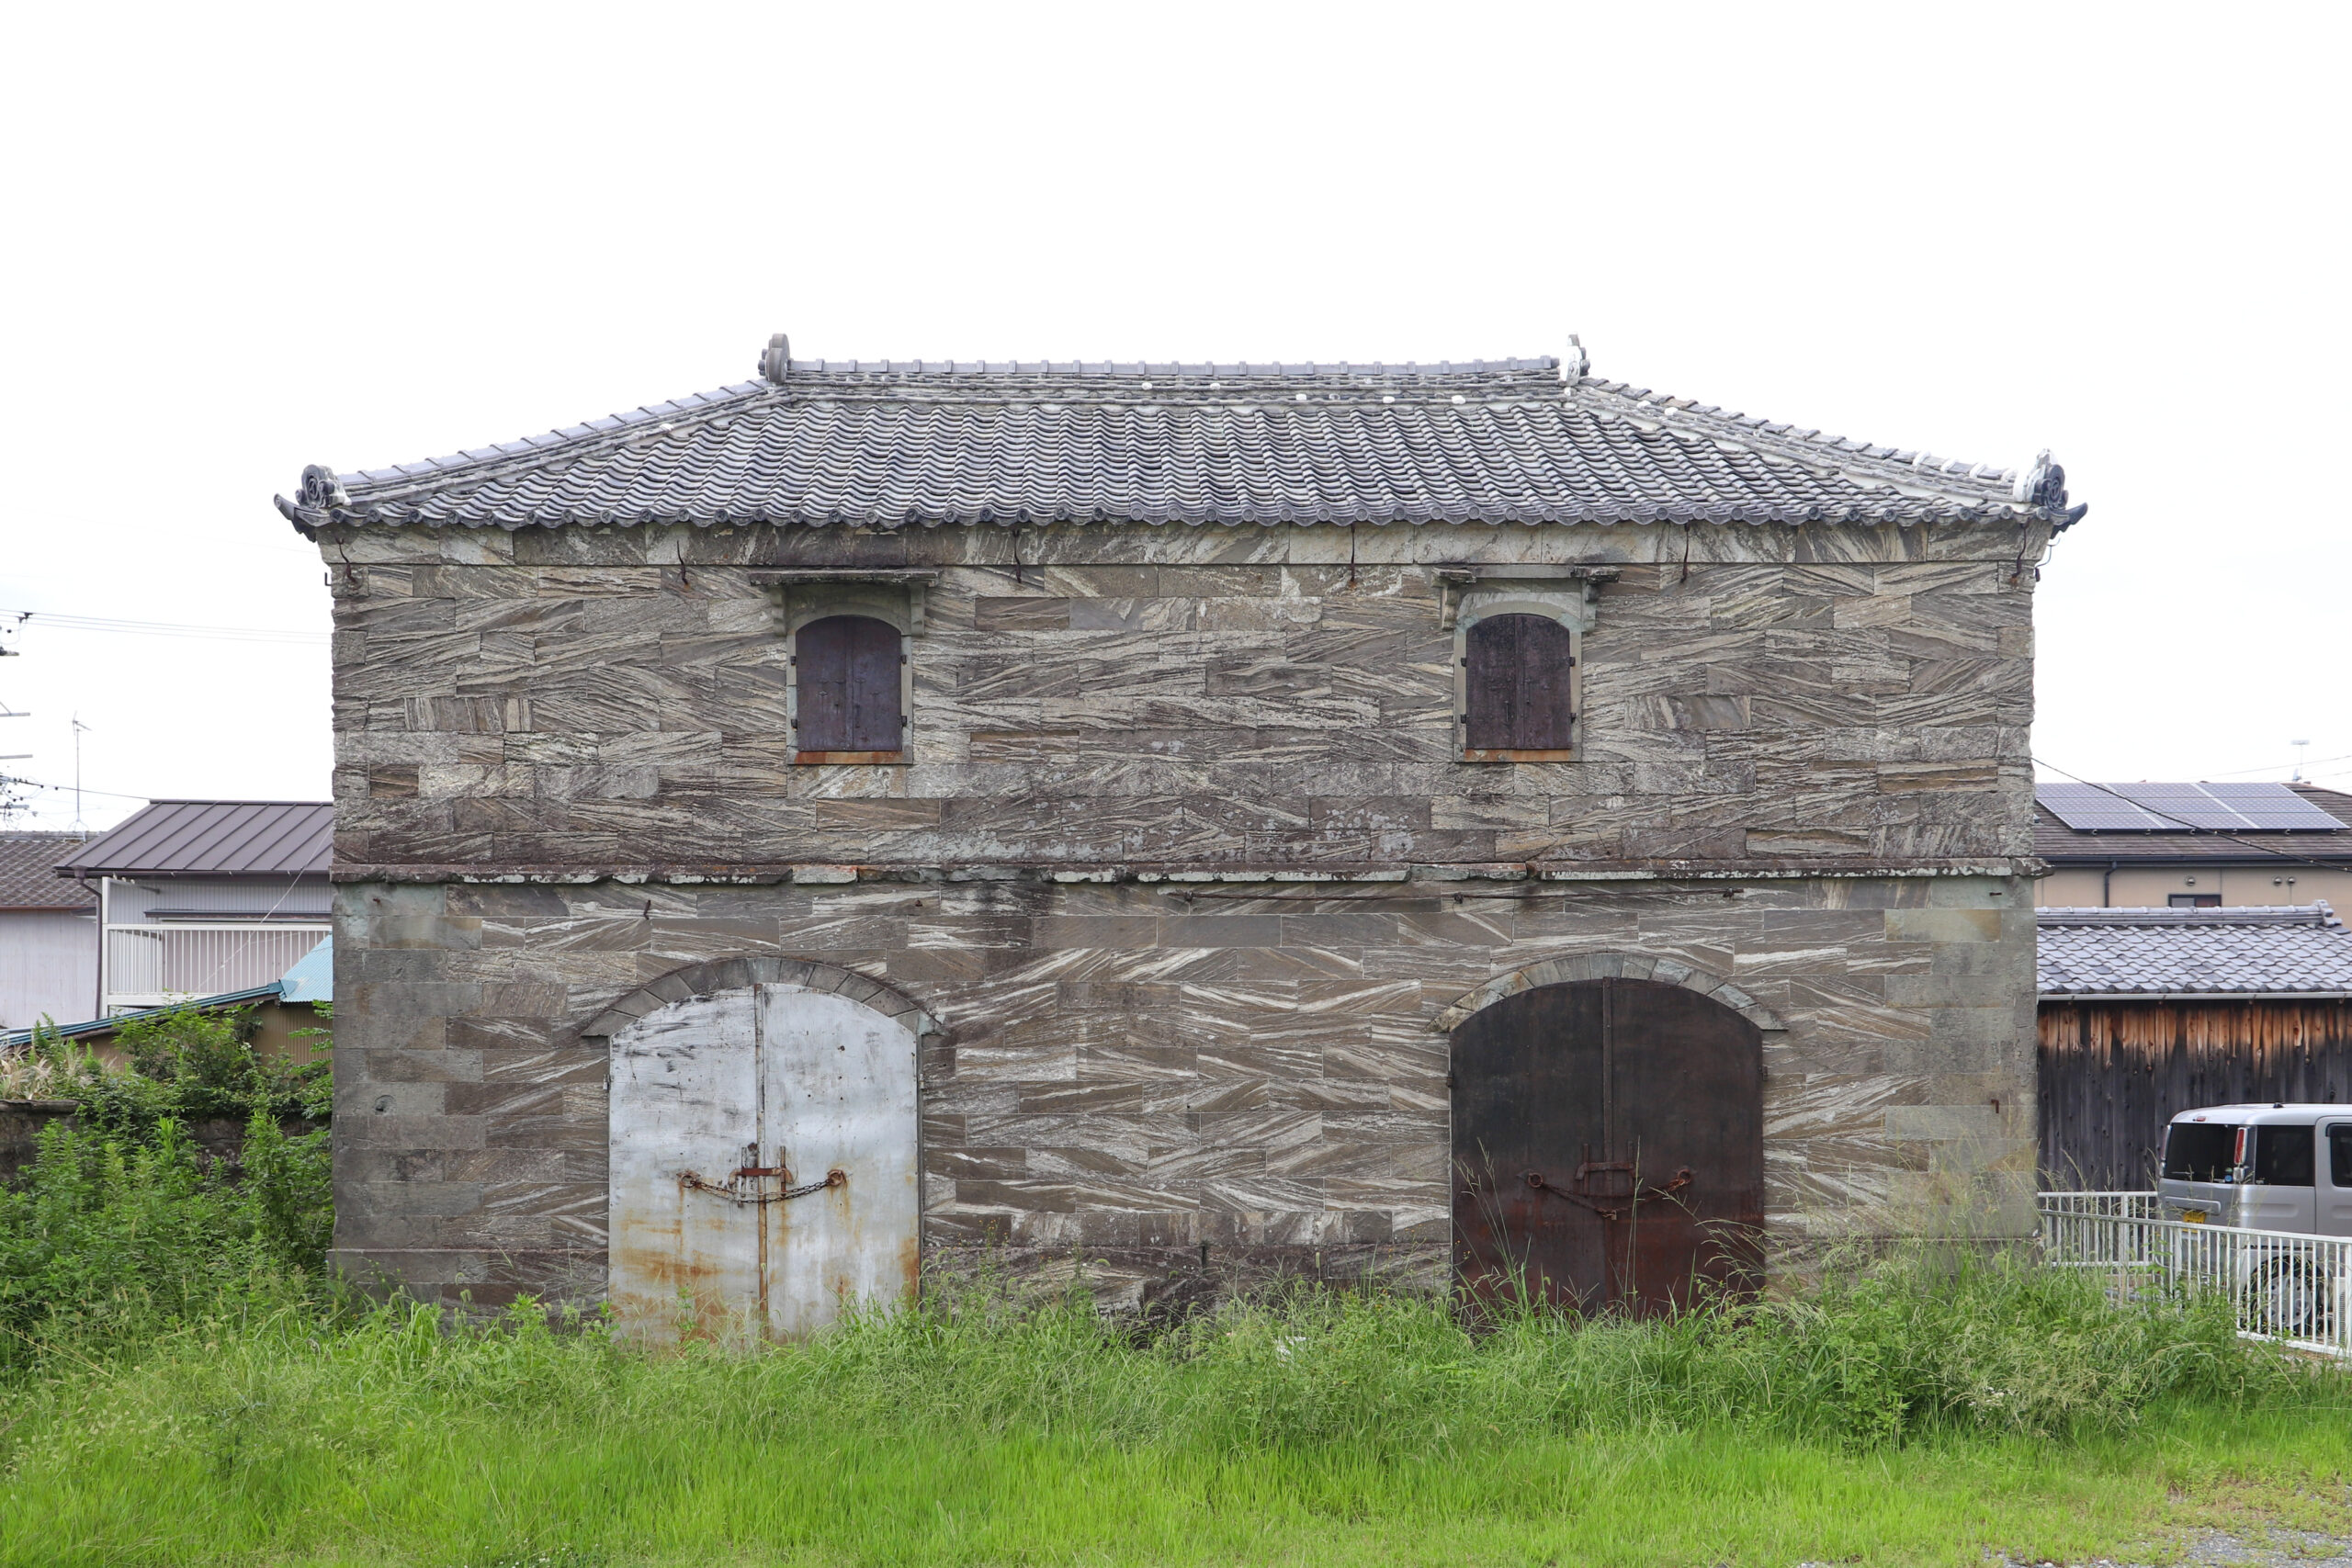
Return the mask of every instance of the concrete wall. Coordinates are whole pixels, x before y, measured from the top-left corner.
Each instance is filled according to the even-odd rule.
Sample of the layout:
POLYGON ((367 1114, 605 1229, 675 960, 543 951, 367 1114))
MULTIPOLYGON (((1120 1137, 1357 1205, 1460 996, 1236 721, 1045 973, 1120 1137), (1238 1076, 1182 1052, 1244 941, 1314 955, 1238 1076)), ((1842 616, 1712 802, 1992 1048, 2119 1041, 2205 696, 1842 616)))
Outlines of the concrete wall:
POLYGON ((2236 866, 2120 866, 2110 876, 2101 868, 2070 867, 2054 872, 2036 883, 2035 900, 2041 907, 2164 908, 2175 894, 2220 894, 2223 907, 2306 904, 2324 898, 2340 912, 2352 908, 2352 872, 2274 863, 2236 866))
POLYGON ((987 1245, 1044 1267, 1081 1247, 1141 1292, 1198 1257, 1439 1278, 1446 1255, 1446 1009, 1482 986, 1553 958, 1593 973, 1668 974, 1773 1014, 1764 1066, 1772 1224, 1784 1242, 1849 1224, 1885 1233, 1954 1219, 2024 1229, 2033 1133, 2030 575, 2014 583, 2015 529, 1394 528, 786 530, 370 530, 324 540, 336 587, 338 1244, 345 1259, 487 1303, 517 1287, 594 1294, 604 1273, 605 1056, 583 1025, 649 978, 708 959, 816 960, 888 983, 943 1023, 923 1064, 926 1239, 936 1261, 987 1245), (1435 564, 1616 563, 1585 641, 1586 755, 1573 763, 1469 764, 1452 760, 1450 658, 1435 564), (910 766, 792 767, 781 694, 786 650, 747 568, 763 562, 938 568, 914 661, 910 766))
POLYGON ((62 1025, 93 1018, 96 1010, 97 918, 96 908, 82 910, 0 910, 0 1028, 17 1029, 36 1024, 46 1017, 62 1025))

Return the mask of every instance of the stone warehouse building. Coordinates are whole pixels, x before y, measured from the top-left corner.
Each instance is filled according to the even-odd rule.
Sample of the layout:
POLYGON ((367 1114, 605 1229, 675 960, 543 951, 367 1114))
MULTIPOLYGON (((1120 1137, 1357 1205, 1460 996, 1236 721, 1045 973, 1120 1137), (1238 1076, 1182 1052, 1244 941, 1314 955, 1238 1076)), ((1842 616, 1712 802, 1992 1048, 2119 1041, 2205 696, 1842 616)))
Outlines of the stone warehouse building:
POLYGON ((605 1295, 652 1335, 693 1309, 792 1332, 978 1258, 1093 1274, 1144 1301, 1285 1269, 1491 1287, 1519 1269, 1555 1295, 1656 1305, 1830 1224, 1902 1231, 1955 1215, 2026 1229, 2035 1158, 2034 812, 2029 764, 2034 565, 2072 511, 2056 467, 2007 473, 1825 436, 1596 378, 1574 357, 1425 366, 961 365, 797 362, 778 337, 754 381, 504 446, 348 476, 313 467, 281 511, 322 550, 335 594, 338 1257, 427 1296, 605 1295))

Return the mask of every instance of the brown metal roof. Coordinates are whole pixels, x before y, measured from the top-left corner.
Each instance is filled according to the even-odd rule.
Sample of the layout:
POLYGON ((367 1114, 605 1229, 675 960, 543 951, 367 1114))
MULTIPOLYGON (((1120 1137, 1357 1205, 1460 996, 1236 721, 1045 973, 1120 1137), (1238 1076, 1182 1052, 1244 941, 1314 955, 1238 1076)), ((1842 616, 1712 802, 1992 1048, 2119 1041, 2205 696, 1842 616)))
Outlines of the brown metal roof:
POLYGON ((2035 853, 2054 864, 2149 863, 2256 864, 2274 860, 2352 864, 2352 795, 2310 784, 2290 784, 2296 795, 2348 825, 2341 831, 2080 831, 2069 828, 2047 808, 2037 808, 2035 853))
POLYGON ((71 875, 203 875, 325 874, 331 864, 334 807, 326 802, 179 801, 155 801, 130 818, 55 863, 57 873, 71 875))
POLYGON ((86 835, 59 831, 23 831, 0 834, 0 909, 84 909, 96 906, 96 893, 88 887, 60 879, 53 869, 59 860, 84 843, 86 835))

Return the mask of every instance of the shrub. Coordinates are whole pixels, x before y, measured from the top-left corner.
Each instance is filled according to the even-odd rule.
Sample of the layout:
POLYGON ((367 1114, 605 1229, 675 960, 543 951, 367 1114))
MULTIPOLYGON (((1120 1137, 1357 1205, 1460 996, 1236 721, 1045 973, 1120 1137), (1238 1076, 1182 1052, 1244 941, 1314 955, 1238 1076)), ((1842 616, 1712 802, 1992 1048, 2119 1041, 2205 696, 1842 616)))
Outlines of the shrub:
POLYGON ((324 1030, 302 1032, 318 1038, 318 1055, 301 1065, 253 1048, 254 1010, 211 1012, 178 1008, 134 1019, 123 1024, 116 1042, 130 1059, 130 1071, 109 1070, 93 1055, 60 1050, 64 1043, 36 1041, 33 1050, 63 1058, 59 1093, 81 1100, 85 1122, 118 1133, 144 1136, 166 1115, 183 1120, 245 1119, 259 1111, 282 1119, 324 1120, 331 1105, 332 1077, 324 1030))
POLYGON ((329 1156, 324 1131, 288 1140, 269 1116, 256 1111, 249 1122, 243 1168, 202 1160, 177 1121, 165 1116, 144 1141, 54 1123, 41 1134, 39 1156, 18 1186, 0 1190, 0 1364, 23 1364, 44 1342, 72 1343, 78 1353, 119 1348, 180 1322, 245 1311, 254 1303, 327 1303, 323 1254, 333 1222, 326 1198, 329 1156))
POLYGON ((0 1188, 0 1368, 29 1364, 46 1346, 70 1345, 76 1356, 133 1344, 173 1325, 264 1305, 332 1306, 323 1258, 333 1229, 330 1134, 323 1129, 288 1136, 280 1118, 322 1115, 332 1082, 325 1060, 300 1066, 264 1057, 251 1048, 249 1018, 180 1011, 132 1021, 120 1035, 134 1066, 119 1070, 47 1031, 32 1045, 51 1094, 80 1101, 75 1125, 53 1123, 42 1132, 36 1158, 14 1187, 0 1188), (207 1158, 187 1134, 190 1120, 237 1117, 246 1123, 242 1149, 234 1159, 207 1158))

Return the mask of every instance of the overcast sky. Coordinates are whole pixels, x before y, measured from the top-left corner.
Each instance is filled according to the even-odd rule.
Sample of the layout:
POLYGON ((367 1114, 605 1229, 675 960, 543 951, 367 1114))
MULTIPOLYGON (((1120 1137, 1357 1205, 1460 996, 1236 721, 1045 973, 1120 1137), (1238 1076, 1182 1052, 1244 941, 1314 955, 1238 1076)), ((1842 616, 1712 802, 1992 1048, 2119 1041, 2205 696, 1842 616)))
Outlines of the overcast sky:
MULTIPOLYGON (((312 461, 346 470, 444 453, 746 378, 769 332, 789 331, 798 357, 1430 359, 1556 353, 1580 333, 1598 374, 1870 440, 2013 467, 2051 447, 2090 516, 2059 543, 2041 585, 2038 757, 2092 779, 2280 777, 2302 739, 2314 773, 2352 788, 2343 435, 2346 423, 2345 7, 1767 6, 887 7, 256 6, 28 8, 0 64, 8 224, 0 608, 109 619, 323 633, 321 564, 269 504, 312 461)), ((37 613, 0 665, 3 771, 66 785, 80 715, 86 823, 103 827, 150 796, 322 797, 330 761, 324 640, 252 642, 45 626, 37 613)), ((36 792, 40 825, 72 821, 71 796, 36 792)))

